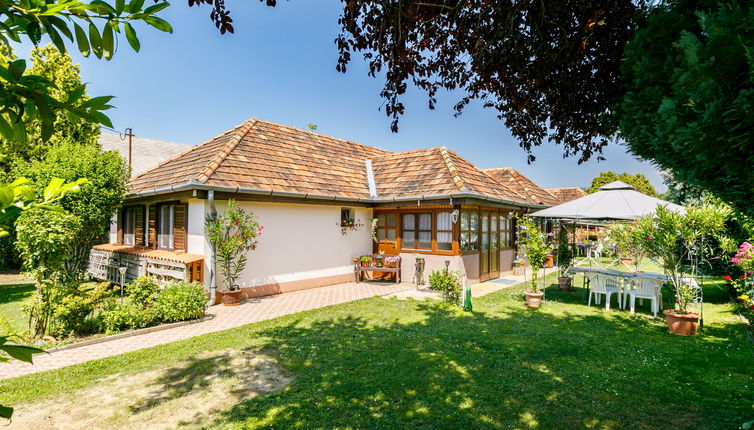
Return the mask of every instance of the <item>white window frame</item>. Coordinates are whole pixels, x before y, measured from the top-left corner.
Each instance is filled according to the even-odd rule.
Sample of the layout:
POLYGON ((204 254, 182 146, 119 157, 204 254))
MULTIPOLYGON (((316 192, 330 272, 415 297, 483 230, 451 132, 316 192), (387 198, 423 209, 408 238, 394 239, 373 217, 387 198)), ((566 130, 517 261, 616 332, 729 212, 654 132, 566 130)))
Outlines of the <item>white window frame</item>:
POLYGON ((135 246, 136 232, 136 211, 134 207, 127 207, 123 209, 123 244, 130 246, 135 246))
POLYGON ((175 217, 175 212, 176 204, 162 204, 158 206, 157 241, 157 249, 170 250, 170 251, 174 250, 174 239, 175 217))

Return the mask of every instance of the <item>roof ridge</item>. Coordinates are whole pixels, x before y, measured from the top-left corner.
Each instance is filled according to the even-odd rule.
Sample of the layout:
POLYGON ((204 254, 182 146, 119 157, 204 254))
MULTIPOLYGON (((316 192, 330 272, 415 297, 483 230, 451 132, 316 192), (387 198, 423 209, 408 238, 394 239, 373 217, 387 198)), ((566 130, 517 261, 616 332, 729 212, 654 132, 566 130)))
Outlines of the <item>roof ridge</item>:
POLYGON ((459 171, 450 157, 448 150, 445 146, 439 147, 439 151, 448 170, 454 183, 460 192, 468 189, 467 185, 459 175, 459 171))
POLYGON ((292 129, 298 132, 302 132, 306 133, 311 134, 318 138, 323 137, 351 144, 358 146, 367 148, 374 149, 381 151, 386 154, 381 154, 383 155, 394 154, 394 151, 387 150, 373 146, 363 144, 345 139, 335 137, 320 133, 318 133, 308 130, 300 129, 296 127, 288 125, 265 120, 258 120, 255 118, 252 120, 262 123, 278 126, 289 129, 292 129))
POLYGON ((240 127, 236 128, 235 133, 230 138, 221 151, 214 156, 200 172, 195 179, 200 183, 205 184, 220 165, 235 148, 243 138, 257 122, 257 118, 253 118, 244 122, 240 127))

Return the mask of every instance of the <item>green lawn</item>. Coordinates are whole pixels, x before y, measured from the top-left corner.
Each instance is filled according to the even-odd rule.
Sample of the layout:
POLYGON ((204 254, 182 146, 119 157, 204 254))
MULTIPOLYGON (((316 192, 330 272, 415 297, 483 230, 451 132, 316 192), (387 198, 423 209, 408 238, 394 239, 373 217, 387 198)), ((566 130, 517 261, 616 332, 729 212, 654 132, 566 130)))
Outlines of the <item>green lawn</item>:
POLYGON ((711 285, 706 288, 705 325, 699 337, 687 338, 668 335, 663 321, 647 317, 648 302, 635 318, 620 310, 607 313, 601 308, 582 305, 583 291, 564 293, 549 290, 546 305, 538 311, 523 308, 523 286, 505 289, 474 301, 474 313, 446 309, 436 303, 390 300, 373 298, 322 309, 305 312, 158 347, 6 381, 0 381, 0 402, 19 403, 74 396, 77 389, 95 386, 99 379, 119 371, 125 376, 164 367, 186 360, 200 363, 202 354, 220 350, 262 350, 275 357, 294 381, 284 390, 237 404, 229 403, 226 410, 203 425, 212 428, 330 428, 353 429, 445 428, 452 429, 563 428, 628 429, 645 428, 732 429, 753 418, 754 355, 752 346, 747 343, 743 327, 723 292, 711 285))
POLYGON ((28 329, 28 322, 22 311, 22 302, 32 296, 34 289, 34 285, 0 285, 0 333, 7 334, 23 335, 28 329))

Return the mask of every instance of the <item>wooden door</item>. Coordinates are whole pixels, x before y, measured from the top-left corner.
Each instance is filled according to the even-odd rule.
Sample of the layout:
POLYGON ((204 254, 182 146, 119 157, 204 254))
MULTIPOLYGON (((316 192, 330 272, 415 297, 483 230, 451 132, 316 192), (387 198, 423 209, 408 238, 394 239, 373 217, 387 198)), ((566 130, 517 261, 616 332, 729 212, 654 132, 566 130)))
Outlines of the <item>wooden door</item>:
POLYGON ((500 272, 499 257, 499 224, 498 222, 499 218, 497 213, 492 212, 489 217, 490 219, 490 232, 489 267, 489 275, 490 279, 499 277, 500 272))
POLYGON ((398 234, 398 212, 381 212, 376 214, 378 221, 376 230, 377 242, 377 252, 379 252, 390 255, 398 255, 399 253, 397 240, 398 234))
POLYGON ((489 279, 490 267, 490 217, 488 212, 482 212, 480 219, 480 270, 480 281, 484 281, 489 279))

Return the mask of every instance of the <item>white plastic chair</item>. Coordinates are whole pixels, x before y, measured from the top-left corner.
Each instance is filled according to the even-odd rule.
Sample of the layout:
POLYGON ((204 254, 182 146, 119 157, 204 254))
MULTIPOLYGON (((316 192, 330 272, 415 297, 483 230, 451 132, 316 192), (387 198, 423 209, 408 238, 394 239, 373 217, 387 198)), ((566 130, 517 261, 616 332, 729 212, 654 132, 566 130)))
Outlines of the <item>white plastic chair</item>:
POLYGON ((651 300, 651 311, 655 317, 662 308, 662 299, 661 288, 663 284, 661 280, 650 278, 635 278, 632 283, 634 287, 625 292, 624 300, 628 301, 630 297, 630 313, 634 315, 635 309, 635 304, 636 298, 643 299, 647 299, 651 300))
POLYGON ((591 254, 593 258, 601 258, 602 256, 603 245, 601 243, 597 243, 597 244, 591 247, 591 254))
POLYGON ((599 305, 601 301, 601 296, 605 296, 606 300, 605 307, 606 311, 610 311, 610 306, 612 294, 617 293, 618 306, 623 309, 622 290, 614 278, 615 277, 594 273, 585 274, 590 282, 590 290, 588 304, 590 307, 593 295, 596 303, 595 304, 599 305))

